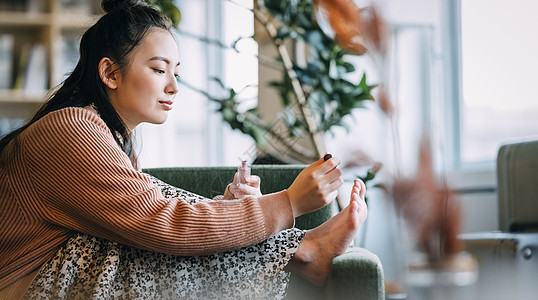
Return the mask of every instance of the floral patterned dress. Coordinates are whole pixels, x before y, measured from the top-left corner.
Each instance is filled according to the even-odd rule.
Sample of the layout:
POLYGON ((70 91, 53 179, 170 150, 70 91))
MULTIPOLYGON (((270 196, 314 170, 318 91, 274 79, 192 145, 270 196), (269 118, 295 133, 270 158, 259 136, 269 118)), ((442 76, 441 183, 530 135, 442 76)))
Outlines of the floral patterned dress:
MULTIPOLYGON (((288 229, 258 244, 225 252, 203 256, 177 256, 143 250, 127 246, 81 233, 75 234, 40 271, 25 294, 25 299, 280 299, 284 298, 290 274, 283 270, 298 248, 306 233, 298 229, 288 229)), ((191 204, 201 201, 214 201, 167 184, 150 175, 153 182, 160 187, 163 194, 166 198, 178 197, 191 204)))

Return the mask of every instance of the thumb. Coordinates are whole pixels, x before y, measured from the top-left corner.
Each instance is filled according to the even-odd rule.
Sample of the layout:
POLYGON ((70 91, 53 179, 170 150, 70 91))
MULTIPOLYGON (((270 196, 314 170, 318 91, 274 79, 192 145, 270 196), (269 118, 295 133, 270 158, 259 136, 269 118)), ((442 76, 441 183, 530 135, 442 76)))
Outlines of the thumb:
POLYGON ((239 183, 238 179, 238 175, 237 171, 234 175, 234 178, 232 184, 237 185, 239 183))

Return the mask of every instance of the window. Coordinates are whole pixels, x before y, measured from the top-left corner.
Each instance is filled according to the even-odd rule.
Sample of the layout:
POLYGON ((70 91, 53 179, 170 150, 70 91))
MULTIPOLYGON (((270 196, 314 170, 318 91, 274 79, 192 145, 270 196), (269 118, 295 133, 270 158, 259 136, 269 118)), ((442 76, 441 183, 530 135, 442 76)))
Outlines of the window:
POLYGON ((538 137, 538 97, 534 86, 538 80, 538 39, 533 37, 533 33, 538 26, 538 20, 535 16, 538 6, 538 2, 527 0, 504 1, 500 0, 460 0, 459 12, 461 47, 461 59, 460 142, 460 164, 464 165, 495 161, 500 144, 538 137))

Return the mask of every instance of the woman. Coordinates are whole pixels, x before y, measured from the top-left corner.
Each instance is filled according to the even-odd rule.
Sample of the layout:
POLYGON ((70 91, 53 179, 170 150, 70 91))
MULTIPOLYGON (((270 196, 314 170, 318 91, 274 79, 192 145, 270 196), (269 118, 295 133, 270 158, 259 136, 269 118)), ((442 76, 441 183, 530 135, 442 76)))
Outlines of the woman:
POLYGON ((73 72, 27 125, 13 132, 0 141, 0 298, 105 298, 281 298, 285 292, 288 271, 293 272, 318 285, 324 285, 332 259, 345 251, 368 213, 364 200, 365 187, 361 181, 355 181, 349 206, 320 227, 307 232, 292 228, 294 218, 322 207, 334 199, 342 182, 338 159, 320 160, 305 169, 287 190, 267 195, 259 194, 259 178, 251 177, 252 186, 238 189, 233 185, 225 191, 223 200, 210 200, 167 185, 139 171, 131 140, 131 132, 142 122, 163 123, 178 91, 176 76, 179 68, 178 48, 170 32, 170 21, 140 1, 103 1, 102 5, 107 13, 83 35, 80 48, 80 60, 73 72), (235 200, 233 193, 247 195, 235 200))

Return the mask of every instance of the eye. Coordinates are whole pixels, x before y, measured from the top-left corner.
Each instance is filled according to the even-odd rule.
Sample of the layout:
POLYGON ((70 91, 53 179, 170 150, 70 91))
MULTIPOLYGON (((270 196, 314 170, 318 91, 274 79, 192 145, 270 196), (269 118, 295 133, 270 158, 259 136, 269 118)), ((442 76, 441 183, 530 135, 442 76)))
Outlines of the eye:
POLYGON ((165 71, 160 69, 154 68, 153 69, 154 71, 159 74, 164 74, 165 72, 165 71))
POLYGON ((181 77, 179 74, 174 74, 174 78, 175 77, 177 81, 179 81, 181 77))

